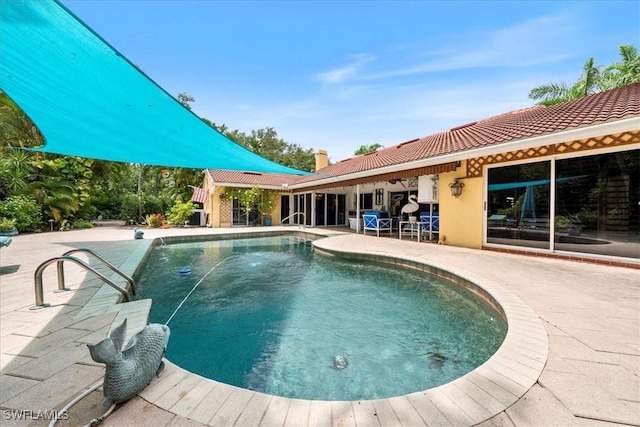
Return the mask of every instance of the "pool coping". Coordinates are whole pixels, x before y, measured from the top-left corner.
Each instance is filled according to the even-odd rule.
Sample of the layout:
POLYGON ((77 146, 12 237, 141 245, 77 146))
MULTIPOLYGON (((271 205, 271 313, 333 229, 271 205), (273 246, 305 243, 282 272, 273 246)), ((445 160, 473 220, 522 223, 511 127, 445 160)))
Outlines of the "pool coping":
POLYGON ((545 327, 534 311, 517 296, 489 278, 466 272, 458 265, 450 265, 444 262, 427 263, 417 257, 395 256, 391 253, 369 252, 331 248, 331 236, 305 231, 244 232, 214 236, 209 235, 177 236, 152 240, 143 256, 139 258, 138 267, 154 247, 163 242, 189 241, 283 234, 314 235, 323 238, 313 241, 314 250, 324 255, 381 261, 413 268, 417 267, 438 273, 447 272, 446 276, 471 289, 491 303, 497 303, 507 321, 508 329, 505 339, 495 354, 473 371, 448 383, 427 390, 390 398, 354 401, 332 401, 293 399, 269 395, 221 383, 192 373, 168 361, 166 372, 140 393, 140 397, 165 411, 208 425, 234 424, 245 425, 297 424, 294 420, 324 424, 369 424, 374 421, 385 426, 384 419, 398 416, 403 424, 412 425, 438 424, 447 425, 475 425, 504 411, 521 398, 537 382, 547 361, 549 342, 545 327))

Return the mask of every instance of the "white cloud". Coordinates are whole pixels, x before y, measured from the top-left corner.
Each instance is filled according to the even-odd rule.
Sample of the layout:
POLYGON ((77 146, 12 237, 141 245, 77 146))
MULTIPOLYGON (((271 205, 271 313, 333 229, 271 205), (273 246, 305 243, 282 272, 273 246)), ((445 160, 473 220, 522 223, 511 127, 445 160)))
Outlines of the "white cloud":
POLYGON ((363 67, 376 58, 372 55, 366 54, 356 54, 351 56, 350 63, 340 68, 317 74, 314 78, 324 84, 334 84, 343 82, 343 81, 355 78, 363 67))
MULTIPOLYGON (((435 72, 440 72, 474 68, 517 67, 528 67, 558 61, 577 55, 574 44, 578 28, 566 13, 550 16, 540 17, 487 33, 475 33, 463 40, 452 37, 444 37, 447 41, 446 47, 435 50, 424 46, 417 46, 413 49, 426 50, 429 56, 428 61, 418 61, 401 68, 386 70, 359 76, 361 80, 375 80, 435 72)), ((391 61, 381 58, 380 63, 396 63, 399 61, 391 61)))

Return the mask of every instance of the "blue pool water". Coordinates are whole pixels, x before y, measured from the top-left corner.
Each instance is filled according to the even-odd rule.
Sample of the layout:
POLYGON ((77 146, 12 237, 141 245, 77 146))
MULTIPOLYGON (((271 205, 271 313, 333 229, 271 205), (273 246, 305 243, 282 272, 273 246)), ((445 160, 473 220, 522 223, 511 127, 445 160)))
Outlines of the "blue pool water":
POLYGON ((506 324, 500 315, 465 290, 423 272, 314 255, 309 241, 297 236, 274 237, 175 244, 158 247, 153 251, 138 282, 138 298, 153 298, 150 322, 165 323, 184 298, 203 277, 207 275, 170 321, 171 335, 167 352, 168 359, 191 372, 232 385, 285 397, 330 400, 357 400, 390 397, 435 387, 468 373, 488 359, 497 349, 506 335, 506 324), (178 270, 191 268, 189 275, 178 270))

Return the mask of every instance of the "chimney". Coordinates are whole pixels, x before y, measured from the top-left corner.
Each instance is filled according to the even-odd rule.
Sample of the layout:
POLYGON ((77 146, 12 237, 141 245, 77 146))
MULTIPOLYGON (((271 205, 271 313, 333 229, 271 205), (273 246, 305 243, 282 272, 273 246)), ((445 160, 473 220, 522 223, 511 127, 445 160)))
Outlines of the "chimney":
POLYGON ((315 171, 317 171, 328 166, 329 165, 328 160, 328 155, 326 150, 322 150, 318 149, 315 155, 315 171))

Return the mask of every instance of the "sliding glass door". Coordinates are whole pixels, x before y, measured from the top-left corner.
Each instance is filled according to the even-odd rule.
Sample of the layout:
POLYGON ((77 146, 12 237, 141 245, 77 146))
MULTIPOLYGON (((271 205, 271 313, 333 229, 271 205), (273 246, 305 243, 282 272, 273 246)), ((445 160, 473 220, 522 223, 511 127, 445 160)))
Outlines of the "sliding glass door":
POLYGON ((636 259, 640 258, 640 149, 620 152, 558 159, 522 164, 495 167, 487 169, 486 244, 492 244, 516 246, 574 253, 580 253, 636 259))
POLYGON ((640 150, 630 151, 566 159, 556 161, 555 242, 555 250, 627 257, 640 258, 640 150))
POLYGON ((492 243, 549 249, 550 223, 550 161, 509 166, 489 169, 488 174, 487 231, 487 242, 492 243))

